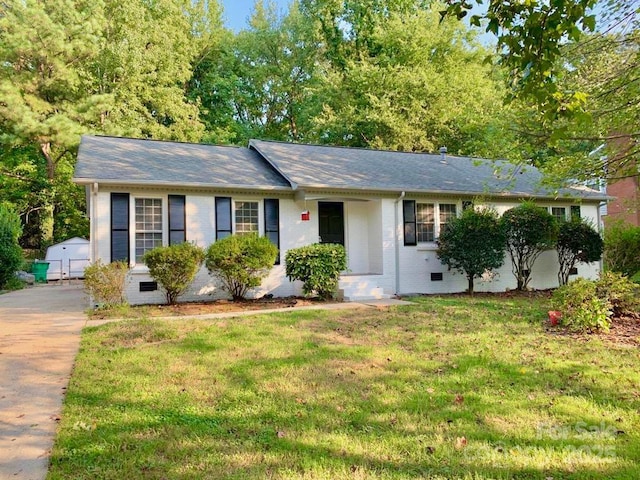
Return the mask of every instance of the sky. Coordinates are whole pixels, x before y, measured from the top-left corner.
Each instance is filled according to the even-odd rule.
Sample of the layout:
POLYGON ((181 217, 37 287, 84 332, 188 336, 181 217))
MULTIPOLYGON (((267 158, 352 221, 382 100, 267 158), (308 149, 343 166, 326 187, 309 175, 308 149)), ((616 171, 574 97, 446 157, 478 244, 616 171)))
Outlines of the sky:
MULTIPOLYGON (((248 17, 250 16, 255 0, 223 0, 222 2, 224 10, 223 14, 226 26, 236 32, 246 27, 248 17)), ((287 8, 289 4, 289 0, 275 0, 276 5, 284 12, 287 8)))

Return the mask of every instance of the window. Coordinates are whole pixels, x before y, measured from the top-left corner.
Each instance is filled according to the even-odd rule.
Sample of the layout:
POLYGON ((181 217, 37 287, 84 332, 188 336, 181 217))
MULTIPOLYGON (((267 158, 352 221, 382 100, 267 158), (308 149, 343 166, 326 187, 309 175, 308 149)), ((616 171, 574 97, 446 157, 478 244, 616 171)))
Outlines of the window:
POLYGON ((551 207, 551 215, 555 217, 559 222, 566 221, 567 217, 566 212, 566 208, 564 207, 551 207))
POLYGON ((414 200, 403 200, 403 207, 404 239, 404 245, 411 246, 421 243, 425 243, 434 242, 442 231, 442 227, 448 223, 451 219, 456 217, 458 210, 456 204, 442 203, 419 203, 414 200))
POLYGON ((141 263, 145 252, 159 246, 162 246, 163 240, 163 236, 162 227, 163 223, 162 214, 162 200, 157 198, 135 198, 135 257, 136 263, 141 263))
POLYGON ((236 233, 239 235, 254 233, 258 233, 259 229, 258 212, 258 202, 237 201, 235 204, 235 211, 236 233))
POLYGON ((416 220, 417 242, 421 243, 424 242, 433 242, 435 239, 435 227, 434 204, 428 204, 418 203, 416 206, 416 220))
POLYGON ((571 219, 574 220, 579 220, 581 217, 581 209, 580 205, 573 205, 570 207, 570 211, 571 219))
POLYGON ((439 213, 440 227, 439 231, 441 232, 444 226, 452 219, 456 217, 457 211, 455 204, 439 204, 439 213))

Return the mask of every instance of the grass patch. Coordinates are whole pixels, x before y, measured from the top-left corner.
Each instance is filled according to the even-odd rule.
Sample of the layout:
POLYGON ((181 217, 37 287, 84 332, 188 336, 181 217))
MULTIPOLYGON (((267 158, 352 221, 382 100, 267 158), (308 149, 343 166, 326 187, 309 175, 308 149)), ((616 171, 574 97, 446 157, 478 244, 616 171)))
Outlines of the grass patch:
POLYGON ((305 311, 211 321, 134 320, 87 328, 66 399, 58 436, 52 455, 48 479, 235 479, 258 478, 287 479, 446 479, 561 479, 640 478, 640 364, 638 348, 614 346, 595 337, 584 340, 544 333, 541 324, 548 310, 547 299, 502 298, 420 297, 417 305, 382 311, 305 311))

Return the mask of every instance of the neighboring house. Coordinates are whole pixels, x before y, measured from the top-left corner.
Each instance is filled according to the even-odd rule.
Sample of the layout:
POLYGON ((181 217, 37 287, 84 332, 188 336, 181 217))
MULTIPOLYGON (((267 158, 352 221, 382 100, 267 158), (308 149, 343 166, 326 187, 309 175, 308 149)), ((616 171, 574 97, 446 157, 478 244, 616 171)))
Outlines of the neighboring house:
POLYGON ((607 208, 606 223, 609 224, 612 222, 620 221, 635 226, 640 226, 640 191, 639 176, 625 178, 611 183, 607 187, 607 194, 613 197, 608 204, 607 208))
MULTIPOLYGON (((251 140, 248 148, 231 147, 94 136, 82 137, 74 180, 87 186, 92 261, 126 260, 132 268, 127 293, 130 304, 164 302, 141 259, 145 251, 156 246, 191 241, 202 247, 233 233, 257 232, 270 238, 280 249, 279 261, 254 295, 288 296, 301 293, 301 284, 287 281, 283 261, 287 250, 316 242, 334 242, 344 244, 348 257, 348 271, 341 276, 340 287, 347 300, 379 298, 395 294, 460 292, 468 287, 464 276, 446 269, 436 257, 436 240, 444 224, 474 203, 492 206, 501 214, 524 199, 532 199, 558 217, 567 218, 575 214, 599 223, 598 203, 607 197, 589 188, 569 189, 555 194, 540 187, 541 174, 533 168, 520 169, 507 163, 450 156, 296 144, 251 140)), ((540 256, 532 273, 531 288, 557 287, 557 254, 552 250, 540 256)), ((224 296, 203 267, 183 301, 224 296)), ((492 282, 477 282, 477 290, 498 291, 516 287, 508 258, 492 282)), ((599 272, 599 264, 580 265, 580 276, 593 277, 599 272)))

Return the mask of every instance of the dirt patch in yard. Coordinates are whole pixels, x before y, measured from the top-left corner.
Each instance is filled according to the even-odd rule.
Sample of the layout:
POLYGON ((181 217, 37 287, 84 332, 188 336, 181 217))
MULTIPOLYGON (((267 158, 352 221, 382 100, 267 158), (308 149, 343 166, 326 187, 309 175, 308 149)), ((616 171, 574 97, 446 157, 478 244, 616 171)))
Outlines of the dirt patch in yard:
POLYGON ((133 318, 154 317, 171 317, 190 316, 221 313, 275 309, 282 309, 328 303, 318 299, 309 299, 297 297, 287 297, 285 298, 264 298, 240 301, 222 300, 207 302, 187 302, 174 305, 149 305, 122 307, 114 309, 93 311, 90 315, 95 320, 119 317, 133 318))

